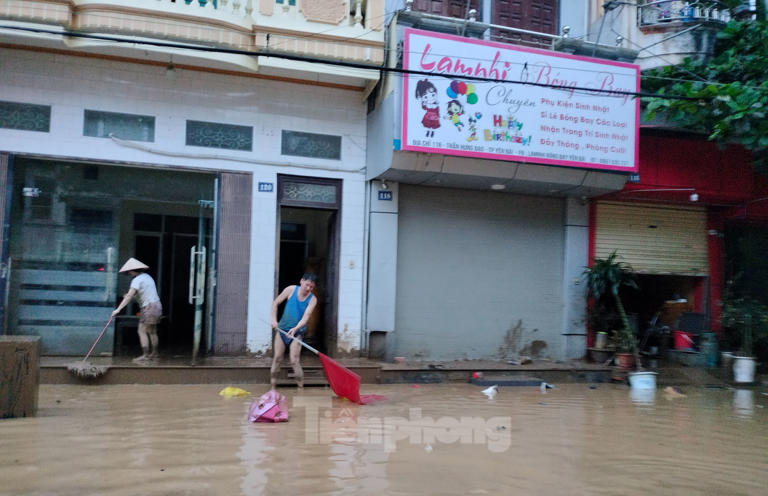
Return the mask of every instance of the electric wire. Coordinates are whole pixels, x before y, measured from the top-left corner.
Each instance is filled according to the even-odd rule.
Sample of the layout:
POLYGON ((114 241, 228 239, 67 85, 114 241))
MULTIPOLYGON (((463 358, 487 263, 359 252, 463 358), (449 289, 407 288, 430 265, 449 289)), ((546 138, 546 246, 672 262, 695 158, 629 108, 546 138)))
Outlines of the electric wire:
MULTIPOLYGON (((267 51, 242 50, 208 46, 117 37, 113 36, 99 35, 68 30, 58 31, 32 27, 0 25, 0 28, 70 37, 94 39, 119 43, 126 43, 218 53, 226 53, 277 58, 353 68, 407 74, 430 76, 434 77, 457 78, 481 82, 509 83, 563 89, 561 86, 540 83, 513 81, 462 75, 451 75, 429 72, 403 69, 312 57, 267 51)), ((659 97, 657 93, 650 93, 575 87, 574 90, 579 90, 590 94, 599 93, 608 93, 616 95, 625 95, 637 97, 659 97)), ((674 95, 664 95, 666 99, 699 100, 702 98, 674 95)), ((688 71, 693 76, 700 80, 688 82, 705 82, 711 84, 726 84, 707 80, 696 74, 688 71)), ((465 60, 491 62, 486 58, 464 57, 465 60)), ((658 76, 652 76, 641 74, 641 78, 664 79, 658 76)), ((594 71, 606 74, 620 75, 608 70, 594 71)), ((510 65, 524 66, 523 62, 510 62, 510 65)), ((652 54, 670 64, 672 63, 659 55, 652 54)), ((627 40, 632 45, 639 47, 637 43, 627 40)), ((563 67, 550 66, 555 69, 567 69, 563 67)), ((363 36, 372 31, 370 30, 358 36, 363 36)), ((309 39, 317 33, 304 37, 309 39)), ((611 27, 612 33, 619 34, 611 27)), ((590 72, 590 69, 583 69, 584 72, 590 72)), ((688 80, 678 79, 681 83, 688 80)), ((440 52, 434 55, 441 56, 440 52)))
MULTIPOLYGON (((364 70, 379 71, 400 74, 453 79, 458 78, 467 81, 513 84, 547 88, 572 92, 584 92, 588 94, 606 94, 615 96, 642 97, 656 96, 656 94, 616 89, 612 90, 574 86, 566 86, 544 83, 515 81, 475 76, 446 74, 382 66, 345 61, 266 51, 251 51, 202 45, 194 45, 161 41, 101 35, 71 31, 61 31, 39 28, 4 25, 0 25, 0 29, 7 29, 68 37, 89 39, 137 45, 141 45, 188 50, 199 52, 237 54, 252 57, 265 57, 364 70)), ((700 100, 700 98, 684 96, 671 96, 669 97, 684 100, 700 100)))

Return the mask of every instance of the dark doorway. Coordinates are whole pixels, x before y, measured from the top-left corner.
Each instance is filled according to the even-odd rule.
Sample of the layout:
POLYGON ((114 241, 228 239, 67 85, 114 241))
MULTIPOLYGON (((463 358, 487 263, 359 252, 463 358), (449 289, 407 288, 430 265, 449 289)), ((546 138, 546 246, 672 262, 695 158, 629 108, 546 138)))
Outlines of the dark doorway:
MULTIPOLYGON (((329 238, 335 230, 336 213, 329 210, 283 207, 279 210, 281 219, 278 280, 280 289, 299 283, 301 276, 305 273, 315 273, 318 278, 314 293, 318 300, 316 308, 307 325, 306 342, 324 352, 328 349, 329 336, 325 327, 326 304, 328 300, 329 280, 328 262, 330 253, 331 243, 329 238)), ((282 313, 281 307, 278 314, 282 313)))
POLYGON ((331 356, 335 354, 336 342, 338 263, 339 212, 341 193, 341 181, 335 180, 289 176, 278 176, 279 203, 278 234, 279 244, 277 258, 278 271, 276 293, 287 286, 298 284, 304 272, 317 274, 317 281, 314 293, 318 300, 316 308, 307 324, 306 342, 331 356))
MULTIPOLYGON (((188 355, 192 352, 194 325, 194 305, 189 302, 190 270, 190 251, 197 243, 198 217, 138 213, 134 213, 134 233, 136 258, 150 265, 149 274, 155 279, 163 308, 163 318, 158 328, 160 340, 160 350, 163 356, 188 355)), ((132 355, 140 352, 138 337, 135 328, 136 323, 134 319, 125 321, 116 353, 123 355, 132 355)), ((139 310, 133 302, 127 315, 134 315, 139 310)), ((210 219, 204 219, 205 233, 210 233, 210 219)))

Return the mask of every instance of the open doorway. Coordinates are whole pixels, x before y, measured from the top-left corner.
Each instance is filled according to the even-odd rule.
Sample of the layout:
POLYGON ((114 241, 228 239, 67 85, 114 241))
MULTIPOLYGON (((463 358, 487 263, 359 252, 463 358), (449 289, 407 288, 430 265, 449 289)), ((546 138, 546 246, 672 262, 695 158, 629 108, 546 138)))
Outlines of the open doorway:
MULTIPOLYGON (((279 179, 280 202, 278 224, 278 255, 277 292, 290 285, 298 284, 303 273, 312 273, 318 275, 314 293, 319 302, 308 323, 305 338, 307 343, 332 357, 336 351, 336 305, 338 262, 338 202, 340 198, 340 181, 285 176, 279 179)), ((277 312, 282 313, 282 307, 277 312)))
POLYGON ((688 322, 695 318, 702 323, 708 322, 708 278, 701 276, 673 275, 666 274, 636 274, 637 289, 623 288, 621 294, 630 323, 644 347, 662 344, 659 340, 658 330, 662 328, 673 330, 678 329, 684 320, 688 322))
POLYGON ((132 278, 117 271, 128 258, 136 258, 149 266, 149 273, 156 281, 164 310, 159 332, 161 354, 183 352, 187 355, 194 330, 188 323, 195 315, 195 305, 181 305, 181 295, 188 297, 190 246, 201 231, 205 240, 211 236, 214 212, 201 206, 201 200, 214 204, 216 185, 215 174, 156 168, 145 168, 18 157, 14 160, 9 237, 9 247, 12 264, 9 281, 8 328, 18 333, 41 336, 42 353, 49 355, 83 355, 93 343, 94 336, 105 330, 93 354, 135 355, 139 353, 137 305, 132 305, 115 318, 108 318, 128 290, 132 278))
MULTIPOLYGON (((196 247, 198 239, 199 218, 188 215, 170 215, 136 212, 133 217, 134 256, 150 266, 149 273, 156 281, 160 298, 163 305, 163 318, 158 327, 161 353, 165 356, 189 355, 192 351, 194 332, 194 306, 189 300, 190 276, 190 251, 196 247)), ((137 333, 130 329, 121 329, 118 354, 125 355, 134 355, 140 351, 137 333)), ((203 218, 205 246, 210 246, 211 218, 203 218)), ((132 302, 133 308, 129 307, 128 316, 135 315, 136 304, 132 302)), ((126 319, 125 327, 133 327, 135 319, 126 319)), ((202 342, 202 348, 205 349, 207 343, 202 342)), ((203 328, 202 337, 206 335, 203 328)))

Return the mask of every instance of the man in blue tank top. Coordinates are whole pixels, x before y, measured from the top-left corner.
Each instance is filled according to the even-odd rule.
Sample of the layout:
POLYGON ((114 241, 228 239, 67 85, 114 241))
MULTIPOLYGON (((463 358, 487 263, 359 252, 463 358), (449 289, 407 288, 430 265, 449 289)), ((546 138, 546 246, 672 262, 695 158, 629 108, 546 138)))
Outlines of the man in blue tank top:
POLYGON ((271 389, 276 389, 276 383, 286 346, 289 346, 289 359, 294 371, 294 375, 299 388, 303 388, 303 371, 300 364, 301 345, 299 341, 303 339, 306 329, 306 324, 317 303, 317 298, 312 294, 317 278, 315 274, 305 273, 302 277, 299 284, 286 287, 273 301, 271 309, 271 325, 273 329, 281 329, 287 332, 290 338, 279 332, 275 332, 273 348, 273 359, 271 369, 271 389), (278 323, 277 317, 278 307, 283 301, 287 301, 282 316, 278 323))

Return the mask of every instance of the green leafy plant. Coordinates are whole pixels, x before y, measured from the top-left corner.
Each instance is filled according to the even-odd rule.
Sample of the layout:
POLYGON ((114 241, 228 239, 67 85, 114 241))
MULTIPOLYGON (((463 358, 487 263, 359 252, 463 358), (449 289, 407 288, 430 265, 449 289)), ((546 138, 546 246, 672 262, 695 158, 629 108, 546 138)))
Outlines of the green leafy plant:
POLYGON ((768 65, 768 24, 763 20, 732 20, 718 33, 714 56, 709 60, 687 58, 681 64, 647 71, 643 74, 643 90, 653 92, 658 96, 643 99, 646 119, 652 119, 657 115, 662 116, 672 123, 682 128, 707 134, 711 140, 723 146, 730 143, 739 143, 753 152, 754 166, 761 171, 768 171, 768 85, 765 75, 765 69, 768 65), (689 99, 668 98, 684 96, 689 99))
POLYGON ((762 349, 768 346, 768 306, 754 298, 735 296, 728 287, 724 296, 721 317, 721 322, 732 346, 736 346, 741 356, 755 356, 757 347, 762 349))
POLYGON ((607 257, 603 259, 599 258, 594 259, 592 266, 586 267, 583 273, 586 280, 589 293, 596 301, 597 305, 604 304, 606 299, 612 300, 620 319, 620 327, 614 331, 613 339, 617 352, 632 353, 638 356, 637 341, 626 314, 619 292, 621 287, 625 286, 638 289, 630 264, 618 260, 618 255, 615 250, 607 257))

